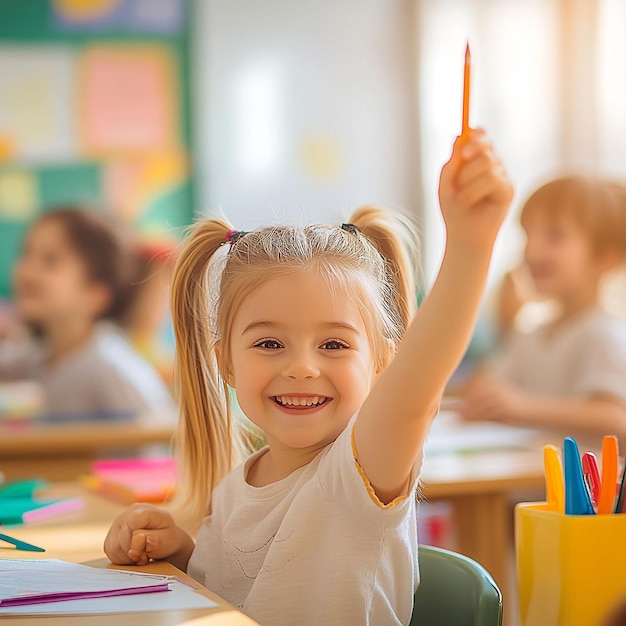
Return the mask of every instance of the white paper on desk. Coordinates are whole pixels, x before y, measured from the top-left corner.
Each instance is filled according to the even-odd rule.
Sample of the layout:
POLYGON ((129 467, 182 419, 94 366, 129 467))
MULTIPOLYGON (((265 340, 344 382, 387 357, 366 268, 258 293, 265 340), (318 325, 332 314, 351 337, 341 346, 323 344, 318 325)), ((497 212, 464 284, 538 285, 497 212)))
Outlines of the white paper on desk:
MULTIPOLYGON (((167 579, 170 587, 170 591, 142 594, 96 598, 7 607, 0 607, 0 616, 7 615, 39 615, 84 614, 160 611, 206 608, 217 606, 215 602, 196 592, 190 587, 174 578, 140 573, 124 570, 123 574, 150 579, 167 579)), ((66 572, 74 568, 85 568, 102 572, 108 572, 112 575, 121 573, 114 570, 94 568, 88 566, 78 565, 50 559, 50 569, 56 567, 66 572)), ((22 576, 26 571, 29 565, 37 561, 17 560, 12 560, 18 570, 20 563, 24 564, 22 576)), ((76 575, 73 581, 76 590, 81 589, 80 575, 76 575)), ((16 570, 14 584, 18 584, 20 579, 16 570)))
MULTIPOLYGON (((166 590, 170 577, 162 576, 137 576, 136 572, 117 571, 109 569, 96 568, 55 559, 1 559, 0 564, 0 608, 5 608, 5 604, 53 602, 56 596, 71 594, 94 594, 122 595, 126 593, 138 593, 146 589, 154 588, 155 593, 160 590, 156 587, 166 590)), ((83 598, 67 598, 68 600, 83 598)))
POLYGON ((429 455, 518 449, 529 449, 537 437, 537 430, 522 428, 490 422, 463 422, 455 412, 442 411, 433 422, 425 444, 425 454, 429 455))

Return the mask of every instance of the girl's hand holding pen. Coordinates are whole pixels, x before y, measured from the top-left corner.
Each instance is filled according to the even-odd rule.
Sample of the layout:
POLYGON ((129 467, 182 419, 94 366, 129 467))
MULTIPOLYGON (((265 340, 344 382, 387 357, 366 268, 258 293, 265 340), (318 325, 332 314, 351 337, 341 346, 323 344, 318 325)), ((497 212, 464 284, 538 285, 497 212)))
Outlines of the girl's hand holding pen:
POLYGON ((108 558, 115 564, 128 564, 145 565, 151 560, 169 560, 180 569, 185 569, 194 546, 191 538, 180 528, 176 524, 172 516, 166 511, 154 506, 143 504, 136 504, 117 517, 107 535, 104 545, 104 550, 108 558))
POLYGON ((495 155, 493 148, 482 128, 470 131, 466 139, 456 138, 451 157, 442 170, 440 179, 439 194, 440 203, 449 241, 454 240, 455 246, 464 245, 470 251, 490 250, 505 217, 513 196, 513 187, 500 160, 495 155))

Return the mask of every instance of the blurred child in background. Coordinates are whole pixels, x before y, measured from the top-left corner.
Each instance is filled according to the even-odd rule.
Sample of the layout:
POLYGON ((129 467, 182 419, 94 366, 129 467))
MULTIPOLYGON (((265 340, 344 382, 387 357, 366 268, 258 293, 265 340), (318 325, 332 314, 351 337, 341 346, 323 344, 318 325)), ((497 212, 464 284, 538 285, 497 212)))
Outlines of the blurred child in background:
POLYGON ((15 306, 18 318, 35 332, 27 342, 23 338, 11 340, 17 334, 5 329, 4 339, 0 339, 0 380, 38 380, 44 388, 46 401, 45 412, 52 415, 77 415, 109 417, 143 413, 174 413, 173 400, 155 370, 132 349, 115 323, 124 318, 132 300, 137 264, 132 238, 108 217, 96 211, 69 206, 49 211, 34 222, 27 234, 13 274, 15 306))
POLYGON ((473 377, 465 388, 461 409, 464 418, 470 420, 489 420, 600 435, 612 433, 626 439, 626 324, 604 311, 599 302, 601 282, 608 272, 619 267, 626 257, 626 203, 623 189, 614 183, 577 176, 571 176, 551 181, 533 193, 522 209, 521 224, 526 233, 525 266, 505 278, 501 298, 502 345, 484 372, 473 377), (553 319, 529 333, 518 332, 513 327, 514 318, 532 290, 535 297, 553 300, 557 312, 553 319), (531 287, 523 292, 524 275, 531 287))

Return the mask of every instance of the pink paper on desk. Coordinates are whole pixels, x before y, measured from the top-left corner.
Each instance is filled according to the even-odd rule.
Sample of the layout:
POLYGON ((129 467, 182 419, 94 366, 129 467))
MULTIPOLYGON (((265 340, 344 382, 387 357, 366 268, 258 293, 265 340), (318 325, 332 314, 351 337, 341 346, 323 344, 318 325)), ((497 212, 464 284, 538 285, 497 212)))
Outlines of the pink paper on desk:
POLYGON ((92 474, 86 481, 88 485, 98 492, 112 497, 125 503, 140 502, 164 502, 173 496, 176 477, 176 463, 173 457, 160 458, 126 459, 97 461, 91 464, 92 474))

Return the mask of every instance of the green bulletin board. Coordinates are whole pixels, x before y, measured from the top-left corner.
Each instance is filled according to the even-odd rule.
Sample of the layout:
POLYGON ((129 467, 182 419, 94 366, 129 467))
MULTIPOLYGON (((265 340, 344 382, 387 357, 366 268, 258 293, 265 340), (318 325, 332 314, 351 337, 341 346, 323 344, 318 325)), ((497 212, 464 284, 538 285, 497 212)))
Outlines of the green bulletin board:
POLYGON ((193 212, 193 186, 191 160, 191 118, 189 79, 190 57, 190 0, 103 0, 87 2, 76 0, 1 0, 0 5, 0 296, 10 295, 10 270, 28 224, 40 213, 62 203, 86 202, 116 213, 135 227, 144 240, 177 237, 182 226, 191 223, 193 212))

